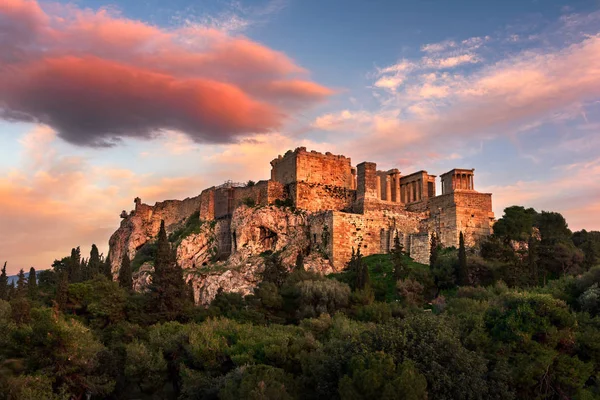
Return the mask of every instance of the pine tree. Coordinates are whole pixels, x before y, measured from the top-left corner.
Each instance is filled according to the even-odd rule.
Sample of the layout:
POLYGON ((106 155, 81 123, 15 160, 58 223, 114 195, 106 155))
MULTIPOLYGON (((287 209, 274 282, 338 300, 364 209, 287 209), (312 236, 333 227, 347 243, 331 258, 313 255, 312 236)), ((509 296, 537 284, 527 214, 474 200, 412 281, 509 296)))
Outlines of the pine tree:
POLYGON ((102 273, 102 263, 100 257, 99 251, 96 245, 92 244, 90 255, 87 265, 88 273, 90 279, 101 273, 102 273))
POLYGON ((19 297, 23 297, 26 295, 27 291, 27 279, 25 276, 24 270, 22 269, 21 268, 18 274, 17 283, 16 296, 19 297))
POLYGON ((461 231, 459 235, 458 267, 457 276, 459 285, 468 285, 468 267, 467 260, 466 251, 463 232, 461 231))
POLYGON ((8 300, 8 293, 9 289, 8 284, 8 279, 6 271, 7 262, 5 262, 0 275, 0 300, 8 300))
POLYGON ((28 281, 28 296, 31 300, 35 300, 37 297, 38 293, 38 289, 36 273, 35 268, 31 267, 29 272, 28 281))
POLYGON ((131 264, 126 252, 124 252, 119 273, 118 281, 120 286, 128 290, 133 290, 133 282, 131 264))
POLYGON ((539 259, 538 250, 538 241, 532 234, 528 241, 528 265, 531 276, 531 278, 533 285, 539 285, 539 278, 538 263, 539 259))
POLYGON ((154 309, 162 319, 172 320, 178 317, 182 311, 186 301, 186 285, 183 276, 183 270, 176 262, 174 254, 171 250, 164 224, 162 220, 157 241, 157 249, 155 258, 154 269, 152 276, 151 293, 154 309))

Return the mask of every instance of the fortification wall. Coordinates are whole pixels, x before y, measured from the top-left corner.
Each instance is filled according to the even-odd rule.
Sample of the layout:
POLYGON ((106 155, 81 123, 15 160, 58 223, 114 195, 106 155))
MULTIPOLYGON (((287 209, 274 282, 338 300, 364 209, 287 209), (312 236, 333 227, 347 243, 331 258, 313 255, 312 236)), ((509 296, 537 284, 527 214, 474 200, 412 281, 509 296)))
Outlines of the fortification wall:
POLYGON ((295 150, 277 158, 272 161, 271 179, 285 185, 297 182, 317 183, 318 184, 336 186, 352 189, 354 184, 354 179, 352 174, 351 159, 340 155, 334 155, 328 152, 324 154, 314 151, 306 152, 306 148, 300 147, 295 150))
POLYGON ((431 230, 440 232, 440 237, 441 241, 444 246, 458 246, 459 242, 459 235, 461 231, 463 232, 466 246, 473 246, 480 238, 491 235, 494 216, 492 209, 491 194, 465 191, 449 193, 435 197, 429 201, 430 214, 429 225, 431 230))
POLYGON ((409 240, 409 244, 406 248, 411 258, 416 261, 423 264, 429 264, 430 250, 431 243, 430 240, 431 237, 429 232, 425 232, 427 233, 422 233, 410 235, 409 240))
POLYGON ((335 269, 342 269, 351 256, 352 248, 356 249, 360 248, 362 255, 385 253, 393 246, 393 240, 396 230, 404 241, 408 235, 419 232, 423 215, 411 213, 405 211, 396 213, 383 211, 374 211, 363 214, 355 214, 333 211, 333 219, 332 242, 333 246, 331 259, 335 269))
POLYGON ((114 273, 118 272, 123 255, 126 254, 131 260, 135 255, 137 250, 147 242, 157 236, 160 228, 161 220, 164 220, 166 230, 168 234, 172 232, 183 223, 190 215, 199 210, 201 202, 201 195, 183 200, 169 200, 161 202, 157 202, 154 206, 143 204, 140 199, 136 199, 135 204, 135 210, 121 221, 120 227, 113 234, 109 240, 111 267, 114 273))
POLYGON ((325 211, 310 214, 308 218, 310 241, 310 251, 314 253, 320 253, 325 258, 331 260, 333 256, 334 243, 333 240, 333 211, 325 211))
POLYGON ((337 186, 315 184, 315 183, 298 182, 288 185, 288 191, 290 196, 294 201, 296 207, 308 211, 336 210, 341 211, 350 211, 356 198, 356 190, 349 189, 337 186))
POLYGON ((233 196, 233 206, 238 207, 244 203, 249 201, 254 203, 256 205, 268 205, 269 201, 269 188, 268 181, 259 181, 253 185, 244 187, 234 188, 233 196))
POLYGON ((279 156, 278 158, 271 161, 272 168, 271 171, 271 179, 285 185, 292 183, 296 181, 296 174, 297 152, 291 151, 286 152, 284 156, 279 156))
POLYGON ((200 219, 207 220, 213 220, 215 216, 214 215, 214 201, 215 189, 216 188, 213 187, 203 190, 200 196, 200 219))

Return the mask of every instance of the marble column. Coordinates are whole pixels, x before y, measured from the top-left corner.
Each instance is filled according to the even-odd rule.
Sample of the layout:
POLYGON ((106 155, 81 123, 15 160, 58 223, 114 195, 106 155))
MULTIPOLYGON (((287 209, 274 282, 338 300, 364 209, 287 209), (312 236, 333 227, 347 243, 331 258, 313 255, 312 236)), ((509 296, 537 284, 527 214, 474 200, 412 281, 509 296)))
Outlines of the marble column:
POLYGON ((401 202, 400 195, 400 175, 401 174, 397 173, 395 174, 394 175, 394 192, 395 196, 394 200, 396 203, 400 203, 401 202))
POLYGON ((391 177, 390 175, 386 175, 386 201, 392 201, 391 182, 391 177))
POLYGON ((377 175, 376 178, 376 190, 377 198, 380 199, 381 199, 381 177, 377 175))

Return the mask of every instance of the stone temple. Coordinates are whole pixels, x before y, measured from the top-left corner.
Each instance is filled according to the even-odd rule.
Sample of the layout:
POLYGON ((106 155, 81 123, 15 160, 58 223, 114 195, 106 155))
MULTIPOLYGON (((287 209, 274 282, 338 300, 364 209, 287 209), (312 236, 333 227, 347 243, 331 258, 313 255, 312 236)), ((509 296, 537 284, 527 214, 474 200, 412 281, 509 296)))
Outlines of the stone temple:
MULTIPOLYGON (((300 147, 272 160, 271 178, 250 186, 230 183, 206 189, 198 196, 177 203, 177 207, 184 215, 199 210, 201 220, 214 221, 218 231, 219 253, 223 260, 238 251, 238 234, 231 222, 234 211, 244 204, 260 206, 287 204, 306 212, 311 244, 324 250, 333 268, 340 271, 350 258, 352 249, 359 249, 365 255, 388 252, 393 245, 394 237, 398 236, 411 257, 419 262, 428 263, 430 236, 435 232, 444 246, 458 246, 459 233, 463 232, 467 246, 473 246, 478 239, 491 233, 494 220, 491 194, 476 192, 474 184, 474 169, 454 169, 441 175, 441 194, 437 194, 436 177, 423 170, 404 175, 397 169, 381 171, 374 162, 363 162, 353 167, 350 157, 310 151, 300 147)), ((274 247, 278 234, 266 228, 258 233, 265 244, 265 248, 274 247)), ((137 199, 135 214, 151 216, 162 203, 149 207, 137 199)))

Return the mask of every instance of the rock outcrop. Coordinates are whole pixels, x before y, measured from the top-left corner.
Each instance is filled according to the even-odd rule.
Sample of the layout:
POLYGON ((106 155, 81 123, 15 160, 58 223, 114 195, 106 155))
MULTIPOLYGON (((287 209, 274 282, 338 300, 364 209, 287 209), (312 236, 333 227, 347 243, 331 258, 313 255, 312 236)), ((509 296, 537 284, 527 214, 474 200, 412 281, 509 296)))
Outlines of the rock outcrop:
POLYGON ((135 198, 135 210, 121 220, 121 225, 111 237, 109 241, 111 267, 113 274, 117 274, 120 266, 123 255, 126 253, 130 259, 134 258, 137 252, 142 246, 156 237, 160 228, 161 219, 165 221, 165 226, 168 234, 172 232, 184 223, 187 218, 199 209, 200 203, 200 195, 192 198, 188 198, 184 200, 169 200, 157 203, 153 206, 143 204, 139 198, 135 198))
MULTIPOLYGON (((264 270, 267 256, 276 253, 284 266, 290 269, 294 267, 298 254, 302 253, 305 257, 305 269, 327 274, 335 271, 329 261, 319 252, 311 250, 310 233, 310 213, 286 207, 268 206, 257 207, 239 206, 233 213, 231 218, 209 221, 200 221, 198 231, 177 239, 172 244, 175 248, 177 261, 184 271, 184 275, 187 281, 191 281, 194 289, 196 303, 208 306, 219 290, 239 293, 243 295, 251 294, 256 286, 261 280, 261 275, 264 270)), ((138 204, 135 212, 123 220, 120 228, 112 235, 110 243, 110 253, 114 273, 118 271, 121 256, 125 250, 132 260, 140 248, 148 242, 154 240, 158 232, 161 217, 167 217, 165 224, 169 233, 176 232, 185 225, 187 218, 196 217, 193 210, 188 214, 174 203, 167 207, 161 204, 159 208, 138 204)), ((146 261, 134 275, 134 290, 144 291, 151 282, 152 264, 146 261)))

